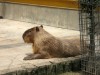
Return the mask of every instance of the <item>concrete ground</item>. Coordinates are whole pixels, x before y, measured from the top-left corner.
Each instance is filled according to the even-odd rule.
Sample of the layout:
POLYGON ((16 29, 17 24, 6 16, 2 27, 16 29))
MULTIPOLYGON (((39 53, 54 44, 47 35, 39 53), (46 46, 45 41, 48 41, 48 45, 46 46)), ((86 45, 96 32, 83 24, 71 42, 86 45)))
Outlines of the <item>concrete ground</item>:
MULTIPOLYGON (((6 72, 12 70, 10 69, 14 70, 15 68, 24 67, 26 65, 30 66, 29 65, 29 63, 33 64, 33 66, 36 65, 34 66, 39 65, 43 65, 45 61, 46 65, 47 64, 51 63, 47 61, 52 61, 56 59, 43 59, 46 61, 40 60, 42 59, 38 60, 24 61, 23 60, 23 59, 26 55, 28 53, 32 53, 32 49, 30 44, 25 44, 23 41, 22 36, 23 32, 29 28, 36 26, 38 25, 34 24, 28 23, 16 21, 4 19, 0 19, 0 75, 6 72)), ((45 31, 46 30, 53 35, 57 37, 64 37, 75 36, 73 37, 79 36, 79 31, 76 31, 64 29, 47 26, 44 26, 45 31)))

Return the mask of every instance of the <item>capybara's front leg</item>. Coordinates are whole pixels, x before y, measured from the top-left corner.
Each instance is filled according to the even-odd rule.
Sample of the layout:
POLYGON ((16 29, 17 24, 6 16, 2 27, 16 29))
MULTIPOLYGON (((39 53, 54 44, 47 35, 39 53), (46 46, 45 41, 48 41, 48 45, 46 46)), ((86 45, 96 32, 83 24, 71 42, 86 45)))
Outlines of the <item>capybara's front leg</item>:
POLYGON ((23 60, 30 60, 34 59, 34 55, 32 53, 31 55, 27 55, 26 58, 25 56, 23 60))
POLYGON ((23 60, 27 60, 40 59, 46 59, 51 58, 48 52, 42 51, 36 54, 26 56, 23 60))

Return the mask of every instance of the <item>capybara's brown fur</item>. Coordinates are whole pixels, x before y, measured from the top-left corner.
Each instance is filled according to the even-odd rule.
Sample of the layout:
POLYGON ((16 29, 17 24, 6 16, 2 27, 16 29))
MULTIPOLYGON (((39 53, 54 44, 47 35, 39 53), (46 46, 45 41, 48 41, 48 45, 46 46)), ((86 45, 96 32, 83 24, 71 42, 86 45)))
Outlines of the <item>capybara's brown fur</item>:
POLYGON ((78 39, 73 38, 71 39, 61 39, 57 38, 50 34, 42 28, 44 27, 42 26, 36 26, 38 27, 34 27, 25 31, 23 35, 23 38, 26 43, 32 43, 33 45, 32 44, 33 50, 33 54, 28 56, 24 58, 24 60, 39 59, 54 58, 55 58, 58 57, 56 58, 70 57, 74 56, 79 55, 81 54, 80 47, 80 41, 79 37, 78 39))

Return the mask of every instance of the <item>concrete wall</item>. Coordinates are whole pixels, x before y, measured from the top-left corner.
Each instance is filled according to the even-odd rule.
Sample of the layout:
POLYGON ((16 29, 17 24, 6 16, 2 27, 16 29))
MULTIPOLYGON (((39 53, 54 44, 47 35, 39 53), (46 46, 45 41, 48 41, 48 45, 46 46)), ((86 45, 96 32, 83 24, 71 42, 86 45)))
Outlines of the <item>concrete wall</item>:
POLYGON ((73 10, 61 9, 56 8, 42 7, 38 6, 22 5, 16 4, 6 3, 5 6, 5 13, 4 17, 8 19, 12 19, 17 20, 28 22, 39 24, 54 26, 59 27, 71 29, 78 30, 79 28, 78 23, 79 23, 78 19, 79 21, 78 16, 78 11, 73 10))
POLYGON ((2 3, 0 3, 0 16, 2 16, 2 3))

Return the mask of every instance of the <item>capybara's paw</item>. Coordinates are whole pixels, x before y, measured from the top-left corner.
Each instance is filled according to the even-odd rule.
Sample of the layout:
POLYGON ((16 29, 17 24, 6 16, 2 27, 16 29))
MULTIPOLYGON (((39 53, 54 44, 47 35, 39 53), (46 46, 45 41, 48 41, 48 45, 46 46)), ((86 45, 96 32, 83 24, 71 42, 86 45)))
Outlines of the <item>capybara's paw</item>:
POLYGON ((23 61, 24 60, 30 60, 34 59, 34 56, 29 56, 31 55, 24 57, 23 61))
POLYGON ((29 56, 33 56, 33 53, 28 53, 25 55, 29 56))

